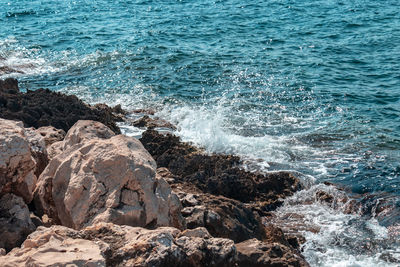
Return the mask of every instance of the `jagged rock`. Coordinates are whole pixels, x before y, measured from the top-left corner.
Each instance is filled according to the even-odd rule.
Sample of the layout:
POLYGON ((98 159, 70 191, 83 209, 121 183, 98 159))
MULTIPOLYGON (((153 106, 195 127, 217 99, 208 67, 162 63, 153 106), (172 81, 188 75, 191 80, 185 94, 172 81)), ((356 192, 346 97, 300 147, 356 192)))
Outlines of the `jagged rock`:
POLYGON ((175 184, 173 187, 184 207, 181 212, 185 219, 187 227, 190 229, 201 227, 205 227, 210 232, 212 236, 217 237, 230 238, 236 242, 240 242, 248 239, 255 238, 262 240, 266 239, 266 233, 260 217, 257 212, 254 212, 251 207, 248 207, 244 204, 238 201, 223 197, 200 192, 199 191, 195 192, 192 188, 185 187, 178 189, 175 184), (197 203, 193 201, 185 201, 188 197, 188 196, 196 199, 197 203), (191 191, 194 193, 187 193, 184 191, 191 191))
POLYGON ((13 250, 5 256, 0 257, 0 265, 5 267, 34 266, 57 266, 61 267, 74 266, 106 266, 106 261, 104 253, 109 250, 109 246, 100 240, 92 241, 79 238, 70 237, 78 234, 76 231, 62 226, 54 226, 51 228, 40 227, 26 239, 21 248, 17 248, 13 250))
POLYGON ((47 147, 47 151, 49 159, 50 160, 54 158, 56 156, 62 153, 63 151, 64 142, 63 141, 59 141, 52 144, 47 147))
POLYGON ((112 110, 105 105, 90 106, 86 104, 73 95, 69 96, 61 93, 53 92, 47 89, 40 89, 33 91, 28 90, 26 93, 19 92, 17 79, 7 79, 3 81, 0 79, 0 117, 7 119, 22 121, 26 127, 33 127, 38 128, 44 126, 52 126, 67 131, 79 120, 93 120, 101 122, 108 126, 114 132, 119 134, 120 130, 116 123, 118 121, 122 121, 121 117, 113 114, 112 110))
POLYGON ((158 117, 150 117, 147 115, 146 115, 141 118, 137 120, 131 122, 131 125, 137 127, 145 127, 149 129, 160 128, 167 128, 172 130, 176 130, 176 126, 175 126, 169 122, 162 119, 158 117))
POLYGON ((4 248, 6 251, 10 251, 13 248, 21 245, 21 244, 30 233, 34 231, 36 227, 32 222, 30 218, 30 214, 27 206, 21 197, 16 196, 12 194, 4 194, 0 199, 0 248, 4 248))
POLYGON ((51 126, 46 126, 42 127, 39 127, 41 128, 34 130, 43 137, 45 142, 46 147, 48 147, 54 143, 60 141, 62 141, 65 137, 66 134, 64 130, 60 129, 56 129, 55 127, 51 126))
POLYGON ((52 159, 40 177, 35 192, 35 205, 40 215, 46 214, 63 225, 77 229, 98 222, 110 222, 127 225, 152 227, 159 226, 174 226, 180 228, 184 227, 180 212, 181 206, 178 198, 171 190, 170 186, 162 179, 155 179, 155 162, 137 139, 121 135, 115 136, 108 139, 101 139, 96 136, 98 123, 85 124, 88 127, 77 127, 83 123, 79 122, 67 134, 64 143, 72 145, 61 153, 52 159), (73 145, 83 138, 87 141, 77 145, 73 145), (86 129, 83 133, 74 129, 86 129))
POLYGON ((101 123, 96 121, 84 120, 80 120, 72 126, 66 135, 64 139, 63 150, 65 150, 74 145, 79 143, 83 144, 87 141, 91 140, 95 138, 104 139, 108 139, 116 135, 108 127, 101 123))
POLYGON ((283 245, 277 243, 267 244, 255 239, 246 241, 235 245, 233 241, 225 238, 214 238, 203 228, 183 231, 170 227, 162 227, 152 230, 137 227, 123 226, 108 223, 99 223, 78 231, 61 226, 53 226, 49 228, 40 227, 28 237, 21 248, 17 248, 5 256, 0 256, 0 266, 24 266, 28 263, 37 266, 69 266, 73 264, 81 266, 113 266, 117 267, 128 266, 138 267, 146 266, 150 267, 167 266, 187 267, 214 266, 237 266, 241 267, 254 266, 308 266, 304 259, 283 245))
POLYGON ((34 173, 37 178, 40 175, 47 165, 49 161, 48 155, 44 138, 38 133, 36 131, 34 128, 25 128, 25 134, 30 145, 31 153, 33 157, 35 160, 36 164, 34 173))
POLYGON ((285 267, 289 266, 298 267, 305 267, 309 266, 307 262, 298 254, 294 254, 292 250, 286 246, 282 244, 276 243, 265 243, 260 241, 256 239, 252 239, 236 244, 238 254, 238 258, 237 262, 238 266, 248 266, 257 267, 268 266, 285 267))
POLYGON ((32 156, 29 142, 25 134, 25 130, 21 122, 0 119, 0 193, 13 193, 24 198, 25 202, 28 203, 32 200, 32 193, 36 183, 36 177, 34 174, 36 164, 32 156))
POLYGON ((242 170, 238 167, 241 162, 239 157, 228 155, 219 154, 209 155, 204 154, 196 148, 186 143, 181 142, 178 137, 170 134, 162 134, 152 130, 147 130, 142 135, 141 141, 149 152, 157 162, 158 167, 166 167, 182 182, 186 182, 194 185, 202 191, 216 195, 220 195, 244 202, 260 202, 263 210, 268 211, 273 210, 282 203, 281 199, 292 194, 301 188, 300 181, 290 173, 284 172, 280 172, 264 174, 258 174, 242 170))

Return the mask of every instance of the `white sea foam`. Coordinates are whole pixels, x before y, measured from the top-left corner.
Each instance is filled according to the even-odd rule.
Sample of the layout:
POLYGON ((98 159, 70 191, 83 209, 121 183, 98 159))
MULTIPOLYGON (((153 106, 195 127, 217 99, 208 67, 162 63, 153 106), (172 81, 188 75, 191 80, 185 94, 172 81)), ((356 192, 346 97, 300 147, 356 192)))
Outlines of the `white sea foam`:
POLYGON ((9 70, 6 72, 0 72, 0 78, 17 77, 35 75, 49 73, 54 73, 60 70, 40 54, 40 48, 26 48, 20 45, 18 41, 13 36, 4 40, 0 40, 0 67, 5 67, 9 70))

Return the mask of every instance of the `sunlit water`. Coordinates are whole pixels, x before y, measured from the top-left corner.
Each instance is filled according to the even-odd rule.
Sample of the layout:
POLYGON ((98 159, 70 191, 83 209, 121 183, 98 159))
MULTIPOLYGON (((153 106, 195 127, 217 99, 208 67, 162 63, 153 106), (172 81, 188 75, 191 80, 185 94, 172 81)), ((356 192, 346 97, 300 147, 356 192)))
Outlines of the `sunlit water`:
MULTIPOLYGON (((315 266, 396 266, 396 258, 400 260, 398 236, 390 231, 399 225, 400 169, 400 1, 336 1, 332 0, 292 1, 212 1, 208 0, 188 1, 0 1, 0 72, 1 77, 18 77, 22 89, 44 87, 70 94, 75 94, 90 103, 122 104, 125 109, 144 108, 156 109, 158 115, 178 125, 176 134, 213 152, 235 153, 243 157, 246 169, 267 171, 290 170, 298 174, 309 188, 293 196, 276 214, 279 219, 294 213, 301 213, 302 223, 322 230, 316 233, 305 229, 306 242, 303 248, 305 257, 315 266), (344 193, 320 183, 327 181, 340 185, 351 195, 369 207, 368 212, 345 214, 342 207, 329 207, 315 199, 316 190, 324 190, 336 196, 344 193), (389 212, 378 216, 374 209, 386 202, 389 212), (1 72, 5 66, 15 71, 1 72)), ((128 126, 124 131, 133 132, 128 126)))

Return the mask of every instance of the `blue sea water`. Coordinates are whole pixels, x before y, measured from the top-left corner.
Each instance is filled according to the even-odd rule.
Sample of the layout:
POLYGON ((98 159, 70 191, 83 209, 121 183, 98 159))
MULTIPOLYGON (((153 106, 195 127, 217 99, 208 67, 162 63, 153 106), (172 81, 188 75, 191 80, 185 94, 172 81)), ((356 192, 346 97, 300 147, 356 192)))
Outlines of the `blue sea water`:
POLYGON ((244 157, 247 168, 265 171, 290 170, 302 177, 309 188, 296 195, 277 212, 277 217, 293 212, 302 212, 303 223, 316 225, 323 230, 318 234, 305 230, 307 241, 303 248, 306 257, 313 266, 393 266, 400 263, 399 234, 393 238, 392 229, 400 229, 400 3, 394 0, 377 1, 367 0, 324 0, 296 1, 292 0, 248 1, 230 0, 132 1, 78 0, 74 1, 0 0, 0 66, 7 66, 21 72, 3 73, 0 78, 18 77, 22 89, 47 88, 78 96, 90 103, 104 102, 111 105, 120 104, 126 109, 143 108, 155 109, 158 115, 178 125, 176 134, 213 152, 233 153, 244 157), (321 182, 330 182, 345 188, 350 196, 364 203, 371 212, 351 215, 319 203, 307 204, 302 200, 313 197, 316 190, 332 191, 335 196, 341 193, 321 182), (378 216, 376 210, 384 205, 387 212, 378 216), (372 244, 368 250, 358 248, 372 244))

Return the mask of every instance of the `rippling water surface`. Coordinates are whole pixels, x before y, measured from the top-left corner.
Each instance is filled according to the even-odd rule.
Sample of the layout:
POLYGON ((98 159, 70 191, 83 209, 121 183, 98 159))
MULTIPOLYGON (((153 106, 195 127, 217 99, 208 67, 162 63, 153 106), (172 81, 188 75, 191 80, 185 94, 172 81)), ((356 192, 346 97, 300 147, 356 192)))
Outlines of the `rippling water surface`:
MULTIPOLYGON (((122 104, 126 108, 152 108, 158 111, 157 115, 172 121, 180 127, 176 134, 213 152, 235 153, 246 159, 248 168, 268 171, 285 169, 297 172, 310 187, 289 200, 277 213, 278 217, 296 211, 304 215, 303 221, 323 229, 317 234, 304 230, 308 241, 302 249, 313 266, 386 266, 400 261, 399 246, 390 229, 400 226, 400 189, 400 2, 392 0, 382 1, 363 0, 345 1, 326 0, 296 1, 282 0, 260 1, 219 0, 175 1, 33 1, 0 1, 0 77, 18 77, 22 88, 47 88, 77 95, 90 103, 122 104), (347 215, 339 208, 332 208, 315 201, 310 205, 305 199, 314 195, 321 182, 331 182, 342 186, 369 210, 361 215, 347 215), (391 211, 377 216, 377 208, 391 211), (353 248, 367 246, 365 250, 353 248)), ((337 196, 340 192, 330 192, 337 196)))

